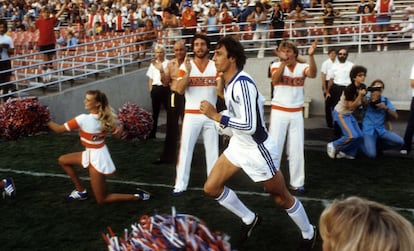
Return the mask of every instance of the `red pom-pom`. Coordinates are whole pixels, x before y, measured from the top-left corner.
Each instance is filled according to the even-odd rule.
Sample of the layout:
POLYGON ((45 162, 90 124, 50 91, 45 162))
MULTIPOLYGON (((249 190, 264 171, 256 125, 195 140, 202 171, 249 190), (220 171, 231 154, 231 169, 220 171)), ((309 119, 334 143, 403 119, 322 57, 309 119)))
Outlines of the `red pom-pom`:
POLYGON ((12 140, 16 140, 22 137, 33 135, 41 131, 43 127, 50 119, 50 113, 47 107, 43 104, 39 103, 37 99, 29 98, 14 98, 7 101, 0 106, 0 136, 6 139, 12 140))
POLYGON ((151 113, 142 108, 138 107, 138 105, 131 103, 127 103, 118 109, 117 117, 118 115, 119 120, 123 125, 124 131, 121 137, 123 139, 128 139, 132 140, 136 139, 141 140, 147 139, 152 129, 153 125, 153 121, 151 113))

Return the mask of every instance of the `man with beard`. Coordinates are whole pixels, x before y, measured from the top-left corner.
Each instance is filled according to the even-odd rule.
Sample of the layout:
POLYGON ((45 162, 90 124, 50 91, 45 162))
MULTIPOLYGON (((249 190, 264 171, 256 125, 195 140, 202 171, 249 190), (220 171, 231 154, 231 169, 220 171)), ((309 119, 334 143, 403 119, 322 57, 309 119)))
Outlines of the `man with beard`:
POLYGON ((330 97, 331 103, 327 104, 331 109, 329 110, 333 111, 334 107, 338 102, 347 85, 351 84, 351 80, 349 75, 352 68, 354 64, 347 60, 348 52, 346 48, 340 48, 337 52, 337 61, 333 65, 329 74, 329 79, 326 97, 327 101, 330 97))
POLYGON ((177 93, 185 95, 185 100, 184 117, 182 127, 181 141, 176 169, 176 177, 174 189, 172 193, 173 196, 180 196, 187 188, 190 175, 190 170, 193 153, 195 145, 200 133, 202 133, 205 151, 207 174, 209 174, 218 156, 218 136, 214 122, 200 113, 199 105, 202 100, 206 100, 213 104, 217 103, 217 72, 213 61, 209 59, 209 51, 210 43, 206 35, 200 34, 195 34, 192 43, 192 47, 194 55, 193 59, 186 57, 178 72, 177 93))

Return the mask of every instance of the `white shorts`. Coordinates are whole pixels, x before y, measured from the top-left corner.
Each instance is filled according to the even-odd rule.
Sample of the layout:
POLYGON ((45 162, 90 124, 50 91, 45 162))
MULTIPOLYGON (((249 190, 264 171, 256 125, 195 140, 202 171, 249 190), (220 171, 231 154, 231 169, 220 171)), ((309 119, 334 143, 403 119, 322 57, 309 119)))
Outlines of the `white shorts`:
POLYGON ((236 166, 242 168, 245 173, 255 182, 259 182, 268 180, 274 176, 279 169, 278 163, 277 154, 275 154, 278 150, 274 141, 269 135, 264 143, 259 145, 256 144, 251 146, 241 146, 233 141, 233 145, 230 139, 229 145, 223 153, 230 162, 236 166))
POLYGON ((106 145, 102 147, 97 149, 92 148, 88 148, 84 151, 82 153, 82 165, 84 168, 88 168, 90 164, 96 170, 100 173, 107 175, 110 174, 114 173, 116 169, 109 152, 107 147, 106 145))

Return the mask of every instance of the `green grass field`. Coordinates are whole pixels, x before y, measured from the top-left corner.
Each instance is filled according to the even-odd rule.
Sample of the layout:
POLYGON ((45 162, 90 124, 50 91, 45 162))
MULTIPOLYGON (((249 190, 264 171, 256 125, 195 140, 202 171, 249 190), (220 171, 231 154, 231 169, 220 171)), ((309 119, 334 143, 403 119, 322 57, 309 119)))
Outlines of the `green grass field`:
MULTIPOLYGON (((130 142, 108 139, 108 145, 118 171, 108 178, 108 191, 131 193, 138 187, 148 190, 156 196, 153 200, 142 202, 128 202, 103 205, 97 205, 92 194, 87 201, 67 203, 62 198, 74 188, 57 163, 58 155, 83 149, 76 134, 55 135, 46 133, 16 141, 0 141, 0 179, 9 176, 13 177, 17 188, 17 197, 13 200, 0 200, 0 236, 1 250, 106 250, 106 245, 100 234, 107 231, 106 227, 110 225, 116 233, 121 234, 143 214, 170 214, 173 205, 178 212, 194 215, 204 220, 212 231, 218 230, 236 238, 239 228, 239 219, 213 201, 203 195, 202 188, 205 177, 204 152, 201 145, 197 146, 194 157, 189 191, 179 198, 170 196, 175 175, 175 167, 170 165, 155 166, 150 163, 160 155, 162 141, 130 142)), ((392 157, 386 157, 376 160, 361 159, 353 160, 330 160, 324 151, 305 151, 307 174, 307 193, 300 197, 313 223, 317 223, 321 212, 326 204, 333 199, 356 195, 378 201, 393 207, 414 223, 414 176, 413 159, 392 157)), ((241 172, 230 181, 230 186, 239 192, 239 196, 250 208, 263 216, 264 220, 246 244, 245 250, 254 251, 294 250, 301 235, 284 211, 276 206, 263 191, 260 185, 253 183, 241 172)), ((88 174, 86 170, 80 169, 80 176, 87 178, 88 174)), ((286 165, 286 160, 282 160, 282 171, 286 165)), ((84 180, 86 187, 91 191, 88 181, 84 180)), ((315 250, 321 250, 319 242, 315 250)))

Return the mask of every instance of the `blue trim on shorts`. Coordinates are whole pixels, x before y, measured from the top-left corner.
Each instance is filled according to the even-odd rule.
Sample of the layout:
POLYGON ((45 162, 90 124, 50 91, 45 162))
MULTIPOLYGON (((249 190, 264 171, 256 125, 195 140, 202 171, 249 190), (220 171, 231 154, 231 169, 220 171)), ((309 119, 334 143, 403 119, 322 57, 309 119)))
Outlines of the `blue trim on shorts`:
POLYGON ((258 144, 258 147, 259 151, 265 160, 273 176, 277 173, 277 168, 275 165, 270 152, 269 151, 264 145, 265 144, 258 144))

